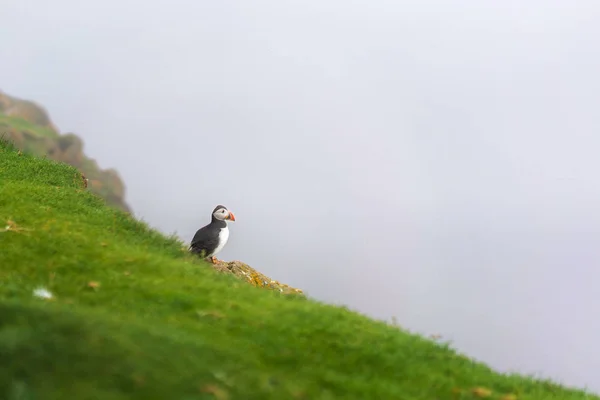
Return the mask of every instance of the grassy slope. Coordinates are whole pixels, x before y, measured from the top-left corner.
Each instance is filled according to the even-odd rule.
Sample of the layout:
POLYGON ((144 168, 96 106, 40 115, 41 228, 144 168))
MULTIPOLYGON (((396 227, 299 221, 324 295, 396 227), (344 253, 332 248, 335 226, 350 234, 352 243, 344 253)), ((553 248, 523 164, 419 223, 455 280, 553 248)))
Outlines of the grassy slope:
POLYGON ((523 377, 499 375, 441 345, 342 308, 256 288, 231 277, 215 273, 209 266, 184 254, 178 241, 163 236, 121 212, 106 207, 101 200, 81 188, 78 172, 70 166, 17 153, 0 143, 0 228, 8 224, 12 227, 0 235, 0 398, 5 399, 250 399, 480 399, 472 390, 479 387, 491 390, 490 399, 512 399, 506 394, 516 394, 518 399, 599 399, 591 395, 523 377), (56 295, 51 301, 31 296, 36 286, 45 286, 56 295), (89 282, 97 282, 100 286, 90 287, 89 282))

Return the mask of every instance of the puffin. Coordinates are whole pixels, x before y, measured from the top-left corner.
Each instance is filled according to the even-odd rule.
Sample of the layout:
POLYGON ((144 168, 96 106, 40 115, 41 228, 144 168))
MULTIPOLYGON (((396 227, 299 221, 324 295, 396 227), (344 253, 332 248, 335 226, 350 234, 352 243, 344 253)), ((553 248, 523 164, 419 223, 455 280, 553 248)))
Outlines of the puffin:
POLYGON ((195 234, 190 245, 190 252, 198 255, 203 258, 209 258, 214 265, 219 261, 214 256, 223 249, 227 242, 229 237, 228 221, 235 221, 235 215, 223 205, 217 205, 212 212, 211 221, 209 224, 199 229, 195 234))

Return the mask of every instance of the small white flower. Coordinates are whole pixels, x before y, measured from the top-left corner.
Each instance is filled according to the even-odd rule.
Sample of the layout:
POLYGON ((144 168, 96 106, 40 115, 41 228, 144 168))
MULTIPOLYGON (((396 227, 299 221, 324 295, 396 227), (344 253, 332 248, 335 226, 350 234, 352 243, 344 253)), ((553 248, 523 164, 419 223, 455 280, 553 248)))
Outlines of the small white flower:
POLYGON ((45 288, 41 287, 35 289, 33 293, 34 296, 45 299, 49 299, 53 298, 53 294, 45 288))

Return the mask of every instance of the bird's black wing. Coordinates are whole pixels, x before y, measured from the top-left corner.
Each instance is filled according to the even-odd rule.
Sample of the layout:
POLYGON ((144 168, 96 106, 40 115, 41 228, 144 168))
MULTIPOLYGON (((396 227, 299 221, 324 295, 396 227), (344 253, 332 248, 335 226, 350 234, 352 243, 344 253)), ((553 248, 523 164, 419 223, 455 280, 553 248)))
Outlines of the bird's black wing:
POLYGON ((191 242, 190 248, 190 252, 199 254, 204 250, 207 255, 218 246, 218 232, 215 232, 209 224, 197 231, 193 238, 191 242))

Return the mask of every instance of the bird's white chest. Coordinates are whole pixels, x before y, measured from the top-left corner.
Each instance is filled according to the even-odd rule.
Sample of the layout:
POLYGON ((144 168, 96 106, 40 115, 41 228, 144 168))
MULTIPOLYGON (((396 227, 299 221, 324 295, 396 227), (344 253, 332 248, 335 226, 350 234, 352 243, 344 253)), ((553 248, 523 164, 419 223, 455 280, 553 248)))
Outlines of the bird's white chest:
POLYGON ((227 242, 229 238, 229 230, 227 226, 220 230, 219 235, 218 245, 217 246, 213 253, 213 255, 215 255, 221 251, 223 249, 227 242))

